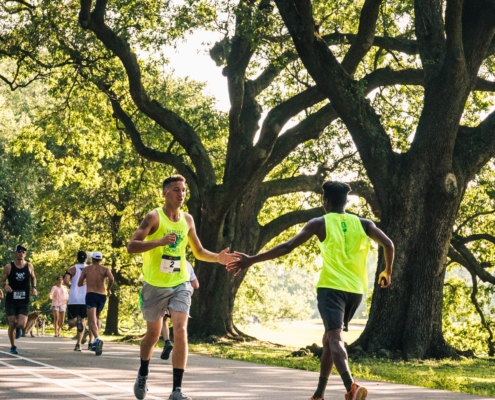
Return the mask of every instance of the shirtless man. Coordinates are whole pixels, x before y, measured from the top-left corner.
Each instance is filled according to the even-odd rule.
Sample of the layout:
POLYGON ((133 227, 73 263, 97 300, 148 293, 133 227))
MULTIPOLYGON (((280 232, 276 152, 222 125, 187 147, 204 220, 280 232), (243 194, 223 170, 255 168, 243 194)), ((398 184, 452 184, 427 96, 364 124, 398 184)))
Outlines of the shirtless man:
POLYGON ((83 269, 78 281, 78 286, 80 287, 86 284, 87 288, 86 295, 86 304, 89 327, 91 332, 95 337, 91 350, 94 350, 97 356, 102 354, 103 343, 99 338, 99 324, 98 322, 100 314, 104 307, 106 302, 106 295, 111 296, 111 291, 114 281, 113 275, 109 269, 100 264, 103 258, 101 252, 93 252, 92 257, 92 264, 83 269), (105 278, 108 278, 107 288, 105 291, 105 278))

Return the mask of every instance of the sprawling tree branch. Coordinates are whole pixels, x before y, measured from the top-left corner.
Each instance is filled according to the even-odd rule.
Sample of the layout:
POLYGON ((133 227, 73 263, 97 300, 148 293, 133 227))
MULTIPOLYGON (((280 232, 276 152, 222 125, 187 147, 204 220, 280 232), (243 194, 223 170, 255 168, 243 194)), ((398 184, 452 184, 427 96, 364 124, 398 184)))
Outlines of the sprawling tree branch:
POLYGON ((495 353, 495 344, 493 332, 491 328, 489 323, 487 323, 484 313, 482 308, 477 300, 478 286, 477 278, 475 274, 471 273, 473 288, 470 298, 477 311, 483 326, 487 331, 489 335, 487 342, 489 349, 489 355, 494 357, 495 353))
POLYGON ((155 121, 172 134, 187 152, 196 168, 198 177, 207 185, 215 185, 215 175, 211 161, 199 137, 189 124, 175 113, 163 107, 156 101, 150 100, 142 83, 140 67, 136 56, 131 50, 128 43, 105 24, 104 16, 106 9, 107 0, 97 0, 93 14, 90 12, 91 0, 81 0, 81 8, 79 18, 80 23, 83 28, 91 30, 102 43, 120 59, 127 73, 131 95, 134 102, 140 111, 155 121))
POLYGON ((471 273, 476 275, 484 282, 489 282, 495 285, 495 277, 486 271, 480 264, 475 257, 464 244, 457 241, 455 237, 451 240, 451 245, 447 256, 464 267, 471 273))
POLYGON ((421 58, 427 81, 434 78, 439 70, 443 65, 445 54, 445 43, 443 13, 441 0, 416 0, 414 3, 416 36, 418 41, 419 51, 421 58))
POLYGON ((485 233, 483 234, 474 234, 464 237, 460 236, 456 236, 456 239, 457 243, 462 244, 470 243, 471 242, 481 240, 485 240, 490 242, 495 245, 495 236, 485 233))
POLYGON ((464 127, 460 127, 457 137, 454 153, 454 164, 456 171, 459 175, 465 175, 465 182, 472 180, 476 173, 492 158, 495 153, 495 112, 491 112, 480 125, 474 128, 464 127))
POLYGON ((137 129, 131 118, 123 109, 120 104, 120 102, 115 96, 111 95, 109 97, 111 102, 114 115, 124 126, 124 130, 131 140, 136 152, 148 160, 158 162, 169 165, 177 169, 177 171, 185 177, 189 184, 192 196, 198 197, 198 179, 195 173, 185 164, 181 158, 169 152, 163 152, 149 147, 144 144, 142 140, 141 134, 137 129))
MULTIPOLYGON (((333 106, 346 125, 358 149, 364 164, 376 189, 385 193, 390 175, 395 162, 390 139, 383 128, 377 115, 365 97, 363 85, 352 80, 340 64, 328 47, 315 30, 311 4, 310 0, 297 1, 293 0, 287 1, 275 0, 281 15, 293 39, 296 49, 308 71, 316 82, 321 91, 331 100, 333 106)), ((388 201, 384 196, 383 202, 388 201)))
POLYGON ((247 81, 247 85, 252 87, 252 92, 254 96, 258 96, 263 90, 267 88, 286 66, 292 62, 298 59, 298 55, 293 51, 286 51, 274 60, 270 64, 256 79, 247 81))
POLYGON ((263 248, 267 243, 287 229, 295 225, 309 221, 309 220, 323 215, 324 211, 322 207, 305 210, 299 210, 287 213, 275 219, 262 227, 261 230, 258 248, 263 248))
POLYGON ((361 10, 360 21, 357 35, 350 48, 346 54, 342 63, 342 67, 352 76, 353 76, 359 64, 363 58, 371 48, 372 46, 376 28, 376 23, 378 16, 379 10, 382 0, 366 0, 361 10))

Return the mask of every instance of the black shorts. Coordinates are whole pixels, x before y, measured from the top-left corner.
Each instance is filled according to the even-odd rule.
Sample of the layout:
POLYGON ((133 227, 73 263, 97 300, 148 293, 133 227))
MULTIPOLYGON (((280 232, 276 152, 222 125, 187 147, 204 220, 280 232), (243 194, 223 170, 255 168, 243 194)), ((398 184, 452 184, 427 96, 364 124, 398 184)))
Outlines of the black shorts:
POLYGON ((69 304, 67 308, 68 312, 68 319, 73 319, 78 317, 78 316, 82 318, 83 319, 87 318, 86 304, 69 304))
POLYGON ((7 317, 12 316, 23 315, 27 316, 29 313, 29 303, 26 303, 13 300, 6 300, 5 304, 5 308, 7 317))
POLYGON ((336 329, 348 330, 348 324, 361 303, 363 296, 362 294, 351 293, 329 288, 317 288, 317 294, 318 308, 325 327, 325 331, 336 329))
POLYGON ((88 292, 85 297, 86 303, 86 307, 87 309, 92 308, 96 308, 97 314, 98 315, 103 309, 105 305, 106 301, 106 295, 93 292, 88 292))

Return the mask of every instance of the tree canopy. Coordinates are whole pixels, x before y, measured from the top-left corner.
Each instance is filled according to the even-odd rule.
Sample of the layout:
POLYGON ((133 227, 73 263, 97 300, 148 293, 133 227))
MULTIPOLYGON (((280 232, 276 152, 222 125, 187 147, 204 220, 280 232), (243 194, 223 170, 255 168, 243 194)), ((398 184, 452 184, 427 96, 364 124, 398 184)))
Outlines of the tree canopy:
MULTIPOLYGON (((180 2, 83 0, 79 2, 14 0, 0 6, 5 23, 0 32, 0 56, 15 60, 15 67, 0 77, 13 90, 40 79, 53 81, 51 93, 71 108, 82 92, 105 96, 109 108, 85 115, 104 127, 115 123, 142 158, 170 166, 186 177, 190 193, 187 203, 204 246, 215 251, 228 247, 247 252, 256 252, 287 229, 323 213, 318 197, 307 193, 319 193, 321 182, 328 177, 352 181, 353 191, 368 202, 362 212, 380 220, 380 225, 396 244, 397 255, 393 286, 387 291, 375 290, 369 323, 358 345, 370 353, 384 348, 408 357, 453 355, 442 333, 442 304, 447 255, 455 256, 471 240, 486 240, 458 229, 452 237, 463 198, 469 185, 495 154, 492 106, 495 17, 493 1, 419 0, 407 2, 290 0, 192 1, 180 2), (219 41, 210 45, 210 54, 225 78, 231 106, 228 115, 201 112, 208 103, 185 90, 185 83, 167 83, 163 76, 165 44, 179 46, 184 35, 197 30, 213 30, 219 33, 219 41), (191 107, 177 107, 179 97, 186 98, 191 107)), ((232 320, 233 301, 244 276, 230 276, 222 269, 197 262, 197 274, 203 286, 193 302, 191 328, 193 335, 239 334, 232 320), (214 312, 208 305, 218 304, 214 312)), ((486 270, 463 257, 478 278, 486 270)), ((123 139, 114 140, 127 152, 123 139)))

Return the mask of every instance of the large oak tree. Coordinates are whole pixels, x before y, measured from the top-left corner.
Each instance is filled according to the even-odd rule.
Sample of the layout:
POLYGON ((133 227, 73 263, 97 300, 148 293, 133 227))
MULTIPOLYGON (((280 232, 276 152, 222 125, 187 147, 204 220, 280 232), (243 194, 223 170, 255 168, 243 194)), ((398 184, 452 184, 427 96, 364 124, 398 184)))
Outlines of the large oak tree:
MULTIPOLYGON (((322 213, 321 207, 288 211, 285 202, 279 206, 279 216, 268 222, 262 212, 266 200, 293 193, 318 192, 321 182, 342 165, 349 169, 354 152, 343 133, 348 129, 374 191, 361 184, 352 187, 369 201, 384 230, 394 239, 398 252, 391 290, 375 291, 370 321, 359 343, 367 352, 384 348, 400 352, 407 357, 442 356, 452 354, 442 337, 441 312, 445 261, 456 213, 468 182, 495 153, 492 116, 479 124, 471 117, 468 126, 459 125, 465 108, 476 114, 481 101, 466 102, 473 91, 495 91, 495 83, 483 78, 491 77, 493 22, 492 1, 448 2, 446 10, 441 1, 389 2, 370 0, 357 4, 353 1, 276 1, 283 21, 269 0, 187 2, 175 7, 173 2, 81 0, 80 7, 74 3, 13 1, 6 13, 15 17, 1 35, 1 55, 18 59, 18 70, 9 77, 0 77, 14 89, 59 69, 72 72, 72 80, 82 86, 92 84, 107 95, 113 114, 142 157, 172 166, 188 180, 190 196, 187 204, 196 221, 198 233, 206 248, 217 251, 227 246, 253 254, 289 227, 322 213), (227 131, 209 132, 156 95, 160 88, 149 77, 157 58, 143 56, 162 52, 161 46, 198 27, 221 30, 225 35, 210 51, 226 79, 231 104, 227 131), (141 119, 146 118, 162 131, 163 140, 151 140, 141 119)), ((191 332, 200 336, 238 334, 231 317, 236 292, 244 277, 227 274, 224 269, 197 262, 197 274, 202 286, 193 300, 191 332)))
MULTIPOLYGON (((365 96, 362 82, 353 79, 357 64, 379 39, 376 35, 376 21, 384 2, 380 0, 366 0, 362 8, 359 31, 341 63, 335 56, 315 24, 311 0, 275 0, 301 59, 320 89, 328 98, 352 136, 373 186, 380 206, 382 227, 395 242, 397 251, 392 288, 385 291, 375 290, 368 325, 357 343, 366 350, 386 349, 401 352, 405 357, 414 358, 448 355, 451 351, 444 341, 441 315, 446 258, 456 215, 468 183, 495 154, 494 114, 490 114, 477 126, 463 126, 461 120, 469 97, 472 91, 485 84, 493 90, 493 83, 479 79, 480 70, 484 62, 492 57, 495 28, 495 1, 415 0, 412 16, 414 23, 414 38, 407 44, 418 56, 418 68, 404 71, 388 71, 393 75, 405 74, 416 75, 417 84, 424 86, 423 106, 409 149, 401 152, 394 151, 390 138, 379 116, 365 96)), ((389 41, 400 43, 398 39, 380 38, 389 41)))

